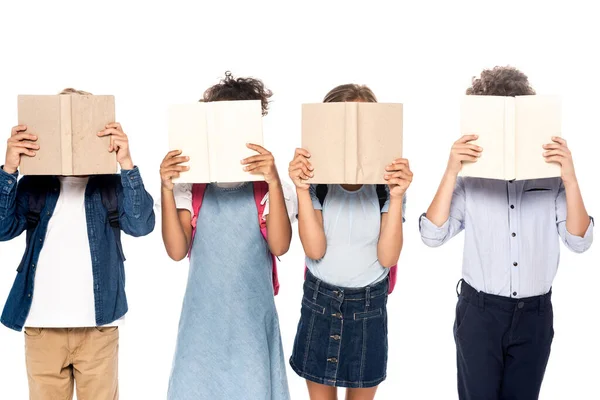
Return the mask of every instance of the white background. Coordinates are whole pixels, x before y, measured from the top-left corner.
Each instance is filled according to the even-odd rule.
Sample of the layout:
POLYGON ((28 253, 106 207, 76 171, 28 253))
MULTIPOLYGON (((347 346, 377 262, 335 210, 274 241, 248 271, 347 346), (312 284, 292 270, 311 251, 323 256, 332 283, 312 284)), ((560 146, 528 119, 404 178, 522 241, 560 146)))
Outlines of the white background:
MULTIPOLYGON (((461 268, 462 234, 440 249, 429 249, 421 243, 417 226, 418 215, 426 210, 443 172, 451 144, 458 136, 458 99, 481 68, 512 64, 527 73, 538 93, 564 95, 564 136, 569 140, 588 211, 600 217, 600 194, 598 182, 600 63, 597 57, 600 31, 595 11, 578 2, 478 1, 351 2, 347 1, 213 1, 176 2, 76 1, 3 1, 0 10, 0 129, 6 138, 15 122, 17 94, 53 94, 68 86, 117 97, 117 117, 130 137, 133 156, 153 196, 159 195, 158 166, 167 149, 166 114, 168 104, 194 101, 228 69, 237 75, 260 77, 275 93, 270 113, 264 120, 267 146, 275 153, 283 177, 294 148, 300 144, 300 103, 321 101, 326 92, 338 84, 353 82, 368 84, 382 102, 405 102, 405 156, 410 159, 415 178, 410 189, 404 247, 401 257, 398 288, 389 300, 390 346, 388 378, 380 387, 379 399, 456 399, 455 349, 452 333, 456 296, 454 290, 461 268)), ((159 224, 152 235, 140 239, 124 238, 130 311, 121 330, 120 367, 121 399, 164 400, 166 391, 188 265, 170 261, 162 246, 159 224)), ((554 292, 556 336, 540 399, 600 399, 598 383, 600 351, 598 312, 600 275, 600 251, 597 242, 587 254, 575 255, 564 249, 554 292)), ((282 289, 277 301, 286 356, 290 355, 300 310, 303 256, 297 235, 279 267, 282 289)), ((23 334, 0 328, 0 399, 17 400, 28 398, 23 349, 23 334)), ((9 293, 24 246, 24 237, 0 245, 0 305, 9 293)), ((292 399, 307 399, 304 381, 288 370, 292 399)))

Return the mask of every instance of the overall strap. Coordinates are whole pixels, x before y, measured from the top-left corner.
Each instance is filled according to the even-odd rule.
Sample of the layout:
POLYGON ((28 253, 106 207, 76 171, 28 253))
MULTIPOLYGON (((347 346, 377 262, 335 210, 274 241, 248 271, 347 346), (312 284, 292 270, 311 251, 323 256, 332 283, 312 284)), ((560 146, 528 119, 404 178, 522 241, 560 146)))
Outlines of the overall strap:
POLYGON ((328 192, 328 185, 326 184, 318 184, 316 187, 316 196, 320 203, 322 207, 323 205, 328 192))
MULTIPOLYGON (((269 189, 267 183, 263 181, 258 181, 253 183, 254 198, 257 207, 259 224, 262 236, 267 241, 267 229, 266 222, 263 217, 264 212, 266 205, 266 197, 268 193, 269 189)), ((274 295, 277 295, 279 291, 279 284, 277 268, 277 259, 272 253, 271 255, 273 268, 272 272, 274 295)))
POLYGON ((192 184, 192 204, 193 216, 191 221, 192 229, 192 235, 189 247, 188 253, 188 257, 190 257, 193 243, 196 232, 198 216, 202 205, 204 196, 208 184, 192 184))
POLYGON ((100 191, 102 203, 107 211, 107 217, 115 238, 115 242, 118 250, 121 257, 122 261, 126 260, 123 250, 121 240, 120 214, 119 211, 116 185, 119 184, 113 176, 107 176, 100 180, 100 191))
POLYGON ((386 185, 381 184, 377 184, 379 185, 376 185, 376 191, 379 203, 380 209, 381 211, 388 199, 388 192, 386 188, 386 185))

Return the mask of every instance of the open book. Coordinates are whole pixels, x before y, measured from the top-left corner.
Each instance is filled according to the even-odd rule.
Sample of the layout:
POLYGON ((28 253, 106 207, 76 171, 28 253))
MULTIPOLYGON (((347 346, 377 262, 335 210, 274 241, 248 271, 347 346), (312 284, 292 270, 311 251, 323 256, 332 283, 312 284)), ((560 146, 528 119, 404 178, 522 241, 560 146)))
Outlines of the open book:
POLYGON ((242 101, 224 101, 178 105, 171 106, 169 110, 169 146, 171 150, 182 150, 184 155, 190 157, 188 171, 181 173, 180 178, 172 180, 179 183, 242 182, 264 180, 263 175, 254 175, 244 171, 240 160, 258 153, 246 147, 247 142, 263 146, 262 117, 261 101, 257 100, 244 100, 242 101))
POLYGON ((37 136, 40 148, 34 157, 21 156, 20 171, 22 175, 85 175, 112 174, 117 172, 116 152, 109 153, 110 137, 98 137, 97 133, 104 129, 107 124, 115 122, 115 104, 113 96, 72 95, 19 95, 18 100, 18 124, 27 126, 27 132, 37 136))
POLYGON ((471 142, 484 148, 478 162, 465 162, 460 175, 465 176, 505 180, 521 180, 557 177, 561 174, 560 164, 547 163, 543 156, 543 145, 552 142, 551 137, 562 135, 561 99, 556 96, 543 96, 537 95, 512 97, 492 96, 468 96, 463 97, 461 109, 461 131, 462 135, 473 134, 479 135, 478 141, 471 142))
POLYGON ((314 168, 314 177, 307 182, 322 184, 384 184, 385 167, 396 159, 402 157, 403 121, 403 104, 354 102, 345 103, 332 103, 304 104, 302 110, 302 145, 311 155, 310 161, 314 168))

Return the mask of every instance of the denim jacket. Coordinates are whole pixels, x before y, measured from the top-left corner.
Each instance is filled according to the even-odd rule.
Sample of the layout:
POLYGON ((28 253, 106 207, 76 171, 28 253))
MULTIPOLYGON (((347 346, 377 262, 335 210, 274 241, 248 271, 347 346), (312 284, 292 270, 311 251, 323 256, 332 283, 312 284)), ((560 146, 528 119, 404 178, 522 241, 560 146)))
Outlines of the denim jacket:
MULTIPOLYGON (((109 224, 107 211, 103 204, 97 183, 97 177, 91 176, 86 188, 85 197, 85 205, 89 243, 92 261, 96 322, 98 326, 108 324, 122 317, 128 309, 125 293, 125 278, 123 261, 117 245, 113 229, 109 224)), ((37 263, 46 235, 48 224, 58 200, 60 189, 60 183, 57 177, 47 177, 50 188, 38 225, 28 234, 29 238, 21 266, 4 307, 0 321, 9 328, 20 331, 24 325, 31 307, 37 263)), ((119 176, 115 175, 120 227, 123 232, 132 236, 143 236, 153 232, 155 221, 152 197, 145 190, 139 170, 136 166, 133 170, 121 170, 119 185, 119 176)), ((10 240, 18 236, 27 229, 27 214, 29 210, 29 198, 33 179, 26 176, 17 183, 18 173, 10 174, 0 168, 0 241, 10 240)))

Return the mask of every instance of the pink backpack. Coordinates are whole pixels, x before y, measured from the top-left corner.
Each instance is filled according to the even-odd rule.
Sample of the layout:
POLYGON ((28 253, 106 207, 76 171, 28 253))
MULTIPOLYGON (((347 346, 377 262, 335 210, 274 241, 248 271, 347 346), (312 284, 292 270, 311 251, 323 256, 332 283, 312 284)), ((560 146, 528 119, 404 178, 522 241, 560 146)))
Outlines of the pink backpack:
MULTIPOLYGON (((253 183, 255 204, 257 208, 258 220, 261 232, 264 239, 267 240, 267 230, 266 221, 262 218, 265 207, 263 200, 268 192, 268 183, 261 181, 253 183)), ((192 235, 188 257, 190 257, 197 226, 197 220, 202 204, 207 185, 208 184, 194 184, 192 187, 192 205, 194 212, 194 216, 191 222, 193 228, 192 235)), ((279 291, 279 284, 277 270, 276 257, 272 254, 271 254, 273 266, 272 274, 274 295, 277 295, 279 291)))

